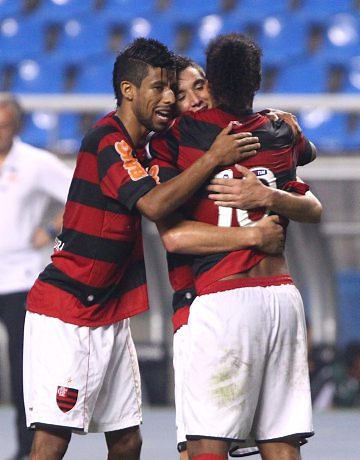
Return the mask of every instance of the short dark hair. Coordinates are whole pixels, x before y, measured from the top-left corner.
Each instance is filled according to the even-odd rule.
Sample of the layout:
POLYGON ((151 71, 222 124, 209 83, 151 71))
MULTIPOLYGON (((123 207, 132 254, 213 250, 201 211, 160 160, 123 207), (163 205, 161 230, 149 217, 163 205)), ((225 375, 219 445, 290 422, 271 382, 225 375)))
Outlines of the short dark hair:
POLYGON ((189 67, 192 67, 196 69, 200 74, 203 78, 206 78, 206 74, 205 71, 202 66, 201 66, 196 62, 188 57, 181 55, 175 55, 175 66, 177 75, 189 67))
POLYGON ((181 55, 175 55, 174 58, 175 62, 176 80, 175 80, 173 85, 172 86, 173 92, 174 90, 175 95, 177 95, 179 90, 178 87, 178 79, 181 72, 190 67, 191 67, 197 70, 202 78, 206 79, 206 76, 205 71, 202 66, 201 66, 193 60, 188 57, 181 55))
POLYGON ((261 58, 262 52, 259 46, 247 36, 239 33, 230 33, 225 35, 221 35, 211 41, 208 46, 206 52, 207 63, 206 66, 206 73, 211 93, 216 105, 222 105, 232 112, 236 114, 243 112, 247 108, 252 107, 253 99, 257 90, 259 89, 261 80, 261 58))
POLYGON ((157 68, 174 69, 174 55, 165 45, 157 40, 144 38, 141 37, 135 40, 118 55, 115 61, 113 71, 113 88, 118 107, 121 103, 122 99, 122 95, 120 87, 121 82, 125 80, 129 81, 138 87, 140 87, 142 81, 148 74, 148 65, 157 68))

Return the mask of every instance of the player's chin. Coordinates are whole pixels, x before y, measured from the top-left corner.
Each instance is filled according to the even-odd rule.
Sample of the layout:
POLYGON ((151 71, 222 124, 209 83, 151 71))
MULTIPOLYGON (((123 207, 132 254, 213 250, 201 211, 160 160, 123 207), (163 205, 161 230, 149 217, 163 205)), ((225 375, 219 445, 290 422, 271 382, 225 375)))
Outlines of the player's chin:
POLYGON ((169 127, 172 120, 173 119, 167 118, 168 119, 157 117, 153 121, 153 130, 157 132, 166 130, 169 127))

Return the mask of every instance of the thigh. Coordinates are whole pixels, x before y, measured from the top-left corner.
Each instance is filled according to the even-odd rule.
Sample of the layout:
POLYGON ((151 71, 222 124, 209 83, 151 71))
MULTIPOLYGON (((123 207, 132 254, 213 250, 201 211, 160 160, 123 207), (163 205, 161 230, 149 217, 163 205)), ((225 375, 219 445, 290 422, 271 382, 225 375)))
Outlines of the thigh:
MULTIPOLYGON (((89 431, 94 432, 108 432, 127 428, 140 425, 142 418, 141 395, 141 386, 140 375, 137 356, 130 329, 130 321, 127 319, 113 325, 113 339, 110 356, 106 371, 104 375, 99 393, 89 427, 89 431)), ((93 361, 91 367, 99 365, 93 361)), ((100 358, 101 360, 101 348, 98 348, 100 358)), ((97 344, 98 347, 103 345, 97 344)))
POLYGON ((174 373, 175 395, 176 423, 176 428, 178 449, 184 448, 184 444, 186 441, 185 430, 183 416, 183 405, 182 401, 183 395, 183 391, 184 371, 187 358, 188 334, 188 326, 185 324, 175 332, 173 340, 173 361, 174 373))
POLYGON ((269 303, 273 313, 273 333, 271 339, 271 346, 268 358, 255 426, 256 440, 275 439, 300 433, 310 436, 313 430, 309 375, 308 367, 306 331, 303 307, 301 297, 295 286, 290 285, 267 287, 271 299, 269 303))
MULTIPOLYGON (((94 349, 91 328, 78 326, 63 322, 57 319, 33 313, 27 311, 25 325, 24 348, 24 388, 25 406, 28 425, 45 424, 71 428, 82 431, 87 431, 100 387, 106 371, 111 345, 104 339, 100 357, 99 350, 94 349), (95 372, 90 366, 91 356, 98 353, 98 366, 95 372)), ((100 335, 103 328, 96 328, 100 335)))
POLYGON ((261 460, 301 460, 299 443, 291 438, 282 442, 268 442, 259 444, 259 449, 261 456, 261 460))
POLYGON ((261 386, 269 333, 271 329, 270 317, 265 307, 261 288, 243 288, 197 297, 191 307, 189 321, 189 349, 184 388, 184 406, 185 422, 188 439, 195 436, 219 438, 230 440, 243 440, 247 438, 253 421, 261 386))

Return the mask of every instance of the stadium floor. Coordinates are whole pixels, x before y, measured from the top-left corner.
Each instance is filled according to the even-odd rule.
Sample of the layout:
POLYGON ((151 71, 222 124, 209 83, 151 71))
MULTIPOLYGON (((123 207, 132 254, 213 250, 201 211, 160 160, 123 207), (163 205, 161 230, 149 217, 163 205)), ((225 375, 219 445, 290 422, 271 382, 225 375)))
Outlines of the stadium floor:
MULTIPOLYGON (((302 449, 302 460, 358 460, 360 456, 360 410, 355 411, 331 411, 314 414, 315 435, 302 449)), ((144 407, 144 422, 142 428, 143 440, 142 460, 177 460, 178 456, 175 447, 174 410, 170 408, 154 408, 144 407)), ((74 435, 64 460, 102 460, 106 459, 105 450, 105 444, 103 435, 91 434, 86 436, 74 435)), ((0 407, 0 460, 7 460, 14 453, 15 445, 13 422, 14 413, 11 407, 4 405, 0 407)), ((258 456, 247 457, 256 460, 258 456)))

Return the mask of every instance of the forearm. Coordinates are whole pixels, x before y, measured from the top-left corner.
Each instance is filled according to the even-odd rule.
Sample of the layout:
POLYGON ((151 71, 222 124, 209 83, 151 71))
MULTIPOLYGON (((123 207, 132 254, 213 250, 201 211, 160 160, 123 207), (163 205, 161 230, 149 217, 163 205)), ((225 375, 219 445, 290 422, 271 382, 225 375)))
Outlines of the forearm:
POLYGON ((179 175, 165 183, 160 184, 138 200, 137 207, 141 213, 149 219, 156 222, 168 215, 189 199, 204 181, 211 176, 216 166, 233 164, 255 155, 260 145, 257 137, 252 137, 251 133, 245 132, 230 134, 232 127, 232 122, 218 134, 218 135, 207 152, 198 158, 195 162, 179 175))
POLYGON ((218 163, 215 155, 210 151, 208 151, 190 166, 180 174, 166 182, 159 184, 138 200, 137 207, 142 214, 150 220, 155 222, 165 217, 175 210, 190 198, 202 184, 212 173, 218 163))
POLYGON ((60 233, 62 226, 63 210, 59 211, 47 225, 36 228, 33 234, 32 239, 32 243, 34 248, 39 249, 47 245, 54 240, 56 236, 60 233))
POLYGON ((260 241, 259 237, 260 235, 259 230, 254 227, 241 228, 237 227, 219 227, 201 222, 185 220, 179 220, 176 222, 172 219, 156 223, 165 249, 169 252, 174 252, 182 254, 191 254, 200 255, 239 250, 251 247, 255 247, 260 241))
POLYGON ((319 200, 309 191, 304 195, 288 192, 277 189, 271 189, 271 192, 268 196, 268 202, 264 204, 274 213, 287 217, 288 219, 300 222, 315 223, 320 222, 322 213, 322 206, 319 200))

